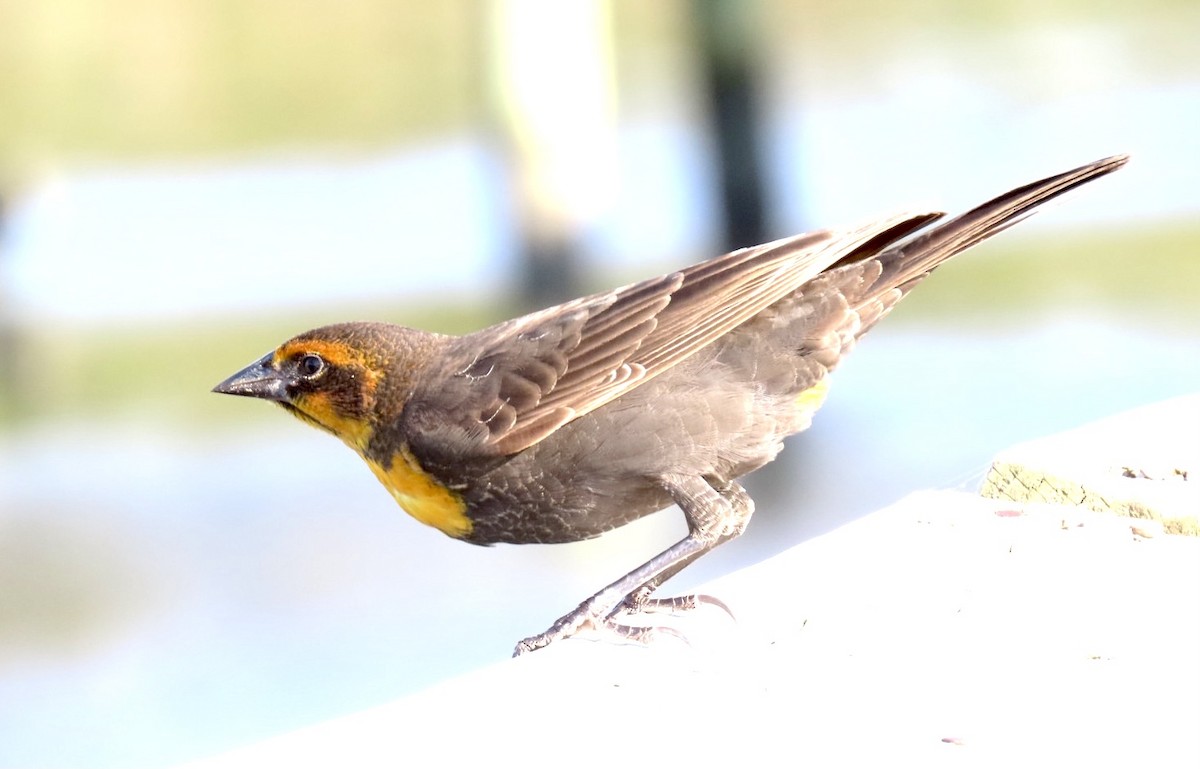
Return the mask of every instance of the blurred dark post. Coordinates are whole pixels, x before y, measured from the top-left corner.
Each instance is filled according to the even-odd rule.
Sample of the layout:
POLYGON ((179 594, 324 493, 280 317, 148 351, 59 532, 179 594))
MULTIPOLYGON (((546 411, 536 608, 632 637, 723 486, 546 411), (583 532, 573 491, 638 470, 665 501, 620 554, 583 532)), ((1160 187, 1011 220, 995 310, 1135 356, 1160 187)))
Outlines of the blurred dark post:
MULTIPOLYGON (((761 41, 760 2, 753 0, 692 0, 692 5, 702 84, 707 93, 724 221, 725 251, 763 243, 776 236, 767 232, 763 150, 760 140, 763 134, 760 94, 761 41)), ((757 499, 793 500, 797 475, 805 473, 805 453, 801 451, 785 452, 782 459, 757 471, 749 481, 757 499)), ((782 536, 787 529, 786 506, 764 506, 750 534, 761 542, 782 536)), ((806 433, 788 440, 812 443, 812 434, 806 433)))
POLYGON ((760 40, 757 2, 742 0, 692 0, 703 86, 707 92, 717 155, 718 177, 725 224, 725 246, 730 250, 763 242, 769 239, 766 226, 762 155, 760 147, 761 123, 759 92, 760 40))
POLYGON ((578 248, 581 239, 608 206, 615 188, 615 100, 608 5, 600 0, 500 0, 490 5, 488 70, 494 108, 506 146, 514 203, 523 241, 520 262, 520 300, 527 309, 545 306, 582 294, 578 248))

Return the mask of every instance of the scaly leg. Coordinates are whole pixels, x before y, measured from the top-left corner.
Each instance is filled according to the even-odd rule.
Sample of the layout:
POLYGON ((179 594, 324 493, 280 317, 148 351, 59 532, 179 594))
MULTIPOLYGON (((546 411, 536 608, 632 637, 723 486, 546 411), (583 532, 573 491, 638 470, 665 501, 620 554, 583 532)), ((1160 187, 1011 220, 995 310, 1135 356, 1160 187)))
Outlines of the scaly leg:
POLYGON ((688 535, 650 560, 594 594, 544 632, 521 641, 515 649, 514 657, 539 649, 556 640, 569 637, 584 629, 605 629, 631 640, 647 640, 658 629, 626 626, 615 621, 615 616, 671 606, 675 609, 693 607, 699 602, 722 603, 707 597, 689 596, 680 601, 665 599, 661 602, 650 598, 650 593, 664 581, 718 545, 742 534, 753 511, 753 502, 737 482, 719 482, 716 489, 706 478, 673 474, 663 476, 660 481, 684 513, 689 529, 688 535))
MULTIPOLYGON (((701 554, 696 554, 679 563, 629 595, 613 616, 659 613, 678 613, 693 610, 704 604, 716 606, 733 618, 733 613, 725 603, 716 597, 705 594, 692 594, 663 598, 652 598, 651 594, 662 584, 691 564, 701 554)), ((754 510, 754 502, 742 486, 733 480, 713 486, 732 506, 740 525, 731 533, 721 536, 713 548, 739 536, 747 525, 754 510)))

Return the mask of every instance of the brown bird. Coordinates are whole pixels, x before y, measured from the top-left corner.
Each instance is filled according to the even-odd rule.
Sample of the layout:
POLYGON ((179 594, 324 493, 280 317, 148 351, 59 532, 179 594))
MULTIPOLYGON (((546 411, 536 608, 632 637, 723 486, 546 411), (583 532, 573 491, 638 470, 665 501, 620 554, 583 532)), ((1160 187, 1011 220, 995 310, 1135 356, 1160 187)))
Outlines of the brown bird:
POLYGON ((755 506, 737 479, 775 459, 784 438, 808 427, 825 394, 829 374, 863 334, 942 262, 1019 221, 1044 202, 1126 164, 1118 155, 1020 187, 953 219, 934 224, 943 213, 900 214, 848 230, 823 230, 744 249, 669 274, 552 307, 463 336, 446 336, 383 323, 344 323, 304 332, 215 387, 216 392, 267 399, 339 438, 360 454, 398 503, 414 517, 458 539, 477 544, 570 542, 591 538, 671 505, 679 505, 689 526, 687 536, 592 596, 540 634, 520 642, 515 653, 530 651, 586 628, 609 629, 627 638, 646 640, 656 629, 626 625, 624 617, 644 611, 691 608, 699 598, 657 599, 650 595, 661 583, 705 553, 743 532, 755 506))

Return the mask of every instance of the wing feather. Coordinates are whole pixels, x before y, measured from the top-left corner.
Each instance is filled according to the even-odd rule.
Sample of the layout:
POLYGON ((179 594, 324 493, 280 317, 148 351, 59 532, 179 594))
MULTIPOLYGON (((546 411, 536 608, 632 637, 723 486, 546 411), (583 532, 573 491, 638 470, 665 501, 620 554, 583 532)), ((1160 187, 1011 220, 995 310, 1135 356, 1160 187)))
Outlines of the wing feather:
POLYGON ((900 214, 845 231, 818 231, 742 250, 662 276, 553 307, 450 341, 407 399, 403 418, 409 440, 420 444, 422 458, 448 468, 455 463, 496 461, 533 445, 572 420, 595 410, 659 375, 787 297, 793 300, 775 311, 821 313, 805 304, 826 300, 821 290, 808 297, 796 292, 827 269, 826 281, 837 281, 836 299, 850 312, 851 340, 883 316, 904 292, 946 259, 1024 218, 1043 202, 1123 165, 1127 158, 1118 155, 1018 188, 941 225, 913 234, 943 215, 939 213, 900 214))
POLYGON ((457 339, 447 349, 440 373, 428 377, 409 400, 410 438, 437 437, 423 442, 426 456, 436 453, 438 461, 449 463, 469 457, 504 456, 529 447, 572 420, 602 406, 665 371, 790 294, 827 267, 868 243, 892 243, 939 215, 903 213, 846 232, 817 231, 742 250, 682 270, 537 312, 457 339))

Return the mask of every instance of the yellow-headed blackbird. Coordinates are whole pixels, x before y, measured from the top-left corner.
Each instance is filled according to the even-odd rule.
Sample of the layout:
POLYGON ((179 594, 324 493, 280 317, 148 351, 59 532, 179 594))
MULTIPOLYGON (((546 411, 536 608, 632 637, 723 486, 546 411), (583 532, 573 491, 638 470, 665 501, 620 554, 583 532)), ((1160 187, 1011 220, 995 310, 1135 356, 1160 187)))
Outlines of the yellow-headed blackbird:
POLYGON ((754 504, 737 479, 774 459, 785 437, 807 428, 827 388, 827 377, 855 342, 940 263, 1019 221, 1044 202, 1122 166, 1128 158, 1119 155, 1020 187, 957 217, 932 226, 942 213, 901 214, 853 229, 812 232, 741 250, 656 278, 575 300, 462 336, 446 336, 383 323, 353 322, 306 331, 220 384, 214 391, 273 400, 298 417, 338 437, 358 453, 403 509, 419 520, 470 543, 561 543, 591 538, 675 503, 683 512, 690 530, 685 538, 593 595, 545 631, 518 644, 517 653, 534 650, 586 627, 614 630, 629 638, 654 632, 621 624, 622 617, 644 610, 692 607, 696 597, 658 600, 649 596, 659 584, 708 551, 744 531, 754 504))

